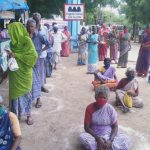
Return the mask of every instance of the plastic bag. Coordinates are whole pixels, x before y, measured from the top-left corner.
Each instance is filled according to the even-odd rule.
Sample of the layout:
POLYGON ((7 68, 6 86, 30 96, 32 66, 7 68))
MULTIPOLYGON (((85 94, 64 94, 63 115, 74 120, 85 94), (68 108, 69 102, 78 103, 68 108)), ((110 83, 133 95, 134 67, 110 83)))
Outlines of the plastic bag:
POLYGON ((19 67, 15 58, 10 58, 8 61, 8 66, 10 70, 11 71, 15 71, 19 69, 19 67))
POLYGON ((132 101, 132 97, 131 97, 126 93, 124 96, 123 101, 126 106, 130 108, 132 108, 133 102, 132 101))

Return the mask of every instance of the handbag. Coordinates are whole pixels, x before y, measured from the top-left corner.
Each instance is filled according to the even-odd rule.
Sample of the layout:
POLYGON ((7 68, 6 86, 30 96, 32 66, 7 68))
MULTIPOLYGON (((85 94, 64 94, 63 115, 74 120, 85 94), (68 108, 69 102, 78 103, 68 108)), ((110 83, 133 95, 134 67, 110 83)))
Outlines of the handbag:
POLYGON ((133 102, 132 103, 132 98, 133 97, 129 96, 126 92, 123 98, 123 101, 125 105, 126 106, 130 108, 132 108, 133 102))
POLYGON ((15 71, 19 69, 19 67, 15 58, 10 58, 8 61, 8 66, 10 71, 15 71))

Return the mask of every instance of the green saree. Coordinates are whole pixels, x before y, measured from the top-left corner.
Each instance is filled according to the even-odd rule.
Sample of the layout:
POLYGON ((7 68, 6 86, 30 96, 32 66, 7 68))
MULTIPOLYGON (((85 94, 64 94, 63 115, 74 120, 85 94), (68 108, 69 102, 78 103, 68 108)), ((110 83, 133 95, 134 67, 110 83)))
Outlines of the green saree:
POLYGON ((21 96, 22 96, 32 90, 32 69, 35 64, 38 57, 37 53, 31 39, 28 34, 25 28, 22 24, 18 22, 14 22, 8 26, 8 30, 11 40, 10 47, 15 56, 15 58, 18 64, 19 68, 17 71, 10 71, 9 74, 9 99, 12 100, 21 96))

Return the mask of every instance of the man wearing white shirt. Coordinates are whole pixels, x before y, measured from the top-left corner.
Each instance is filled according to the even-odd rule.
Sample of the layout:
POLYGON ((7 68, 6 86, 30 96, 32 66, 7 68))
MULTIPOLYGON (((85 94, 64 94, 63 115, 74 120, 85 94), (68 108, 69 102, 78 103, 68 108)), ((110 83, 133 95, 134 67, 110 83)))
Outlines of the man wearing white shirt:
POLYGON ((52 34, 54 41, 52 49, 52 51, 54 54, 54 69, 56 69, 57 64, 60 60, 60 51, 62 50, 61 45, 61 44, 67 40, 67 39, 66 35, 61 32, 58 31, 58 27, 56 23, 53 28, 53 33, 52 34))

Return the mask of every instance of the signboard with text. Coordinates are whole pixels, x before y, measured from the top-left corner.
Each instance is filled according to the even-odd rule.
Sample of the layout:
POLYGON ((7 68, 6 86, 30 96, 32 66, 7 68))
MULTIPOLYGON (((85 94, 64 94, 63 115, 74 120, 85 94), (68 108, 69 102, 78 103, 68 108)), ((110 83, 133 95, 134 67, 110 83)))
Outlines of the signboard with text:
POLYGON ((64 4, 64 20, 68 20, 66 21, 73 20, 83 20, 84 18, 85 7, 84 4, 64 4))

